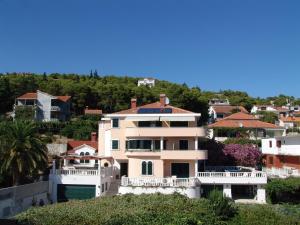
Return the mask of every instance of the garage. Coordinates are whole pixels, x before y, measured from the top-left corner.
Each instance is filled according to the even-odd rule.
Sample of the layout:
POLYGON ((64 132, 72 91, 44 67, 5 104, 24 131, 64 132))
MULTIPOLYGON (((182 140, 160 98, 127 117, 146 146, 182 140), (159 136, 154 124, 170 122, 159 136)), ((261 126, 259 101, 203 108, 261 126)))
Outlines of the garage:
POLYGON ((188 178, 189 176, 189 163, 172 163, 171 166, 171 175, 173 176, 177 176, 177 178, 188 178))
POLYGON ((57 201, 60 202, 65 202, 69 200, 73 200, 75 199, 80 200, 93 198, 95 197, 96 189, 95 185, 70 185, 58 184, 57 187, 57 201))

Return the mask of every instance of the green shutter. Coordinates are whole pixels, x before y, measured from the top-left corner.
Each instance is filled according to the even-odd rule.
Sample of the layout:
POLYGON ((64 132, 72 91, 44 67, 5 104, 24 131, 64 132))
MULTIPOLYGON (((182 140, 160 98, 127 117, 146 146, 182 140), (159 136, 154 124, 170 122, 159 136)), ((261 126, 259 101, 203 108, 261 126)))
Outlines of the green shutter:
POLYGON ((150 160, 147 165, 148 165, 147 168, 148 166, 147 171, 147 175, 153 175, 153 173, 152 169, 153 169, 152 163, 150 160))
POLYGON ((142 163, 142 175, 147 175, 147 169, 146 166, 147 168, 147 164, 144 160, 142 163))

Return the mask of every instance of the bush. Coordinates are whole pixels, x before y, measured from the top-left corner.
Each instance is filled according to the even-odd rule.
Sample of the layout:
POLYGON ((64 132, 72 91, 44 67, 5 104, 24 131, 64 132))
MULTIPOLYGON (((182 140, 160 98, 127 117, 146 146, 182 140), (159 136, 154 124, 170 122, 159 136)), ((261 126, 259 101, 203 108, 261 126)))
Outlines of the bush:
POLYGON ((209 203, 209 205, 211 209, 217 217, 219 217, 223 220, 227 220, 233 217, 237 214, 238 211, 234 204, 233 200, 223 195, 222 191, 216 190, 212 190, 214 191, 211 191, 208 197, 210 205, 209 203))
POLYGON ((277 178, 271 179, 270 179, 266 187, 267 194, 268 196, 268 200, 273 203, 294 203, 299 204, 300 202, 300 178, 296 178, 291 177, 284 179, 277 178))
POLYGON ((254 145, 260 147, 261 145, 261 140, 253 140, 246 138, 229 138, 227 139, 222 143, 227 144, 233 144, 248 145, 254 145))
POLYGON ((178 194, 170 195, 152 194, 154 195, 140 195, 138 196, 130 195, 103 197, 90 200, 73 201, 40 207, 34 207, 16 216, 17 221, 21 224, 26 225, 52 225, 56 224, 63 225, 126 225, 219 225, 271 225, 275 224, 282 225, 298 224, 299 219, 298 215, 288 214, 284 211, 267 205, 238 205, 239 210, 235 214, 233 208, 235 208, 234 203, 229 201, 230 206, 228 211, 228 202, 224 201, 222 196, 214 196, 215 200, 197 199, 189 199, 178 194), (219 216, 217 216, 211 207, 217 208, 221 208, 219 216), (234 213, 234 217, 230 217, 230 219, 225 221, 224 218, 229 218, 228 214, 231 215, 234 213), (217 206, 211 206, 212 202, 218 202, 217 206), (221 216, 226 215, 222 220, 221 216))

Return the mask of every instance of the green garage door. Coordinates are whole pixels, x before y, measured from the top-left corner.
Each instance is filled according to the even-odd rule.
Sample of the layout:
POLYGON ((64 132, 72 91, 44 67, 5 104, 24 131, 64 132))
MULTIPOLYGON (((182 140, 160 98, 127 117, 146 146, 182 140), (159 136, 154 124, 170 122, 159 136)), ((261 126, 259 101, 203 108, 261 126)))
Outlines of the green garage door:
POLYGON ((68 185, 58 184, 57 187, 57 201, 59 202, 63 202, 74 199, 78 199, 78 200, 94 198, 95 196, 95 185, 68 185))

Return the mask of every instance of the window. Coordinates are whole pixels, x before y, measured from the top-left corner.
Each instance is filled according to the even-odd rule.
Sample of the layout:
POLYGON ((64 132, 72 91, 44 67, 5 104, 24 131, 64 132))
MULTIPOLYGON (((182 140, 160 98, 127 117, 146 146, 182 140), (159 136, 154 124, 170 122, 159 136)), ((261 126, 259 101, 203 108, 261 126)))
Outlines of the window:
POLYGON ((142 175, 153 175, 153 165, 152 161, 142 161, 142 175))
POLYGON ((154 140, 154 150, 160 150, 160 140, 154 140))
POLYGON ((222 114, 217 114, 217 118, 224 118, 224 115, 222 114))
POLYGON ((151 150, 151 148, 152 140, 129 140, 126 142, 127 148, 128 149, 142 149, 151 150))
POLYGON ((106 161, 104 164, 104 167, 108 167, 109 165, 106 161))
POLYGON ((182 150, 188 150, 188 140, 179 140, 179 149, 182 150))
POLYGON ((188 127, 188 121, 171 121, 170 123, 170 127, 188 127))
POLYGON ((112 140, 112 150, 118 150, 119 148, 119 140, 112 140))
POLYGON ((273 156, 270 156, 269 159, 269 164, 272 165, 273 165, 273 156))
POLYGON ((272 141, 269 141, 269 148, 272 148, 272 141))
POLYGON ((276 146, 279 148, 281 148, 281 140, 279 140, 276 142, 276 146))
POLYGON ((117 118, 113 118, 112 121, 112 127, 115 128, 119 128, 119 119, 117 118))
MULTIPOLYGON (((91 161, 89 160, 85 160, 85 163, 89 163, 91 161)), ((85 155, 88 156, 90 155, 89 152, 86 152, 85 155)))
POLYGON ((138 123, 138 127, 162 127, 162 121, 139 121, 138 123))
MULTIPOLYGON (((80 156, 84 156, 84 152, 80 152, 80 156)), ((80 159, 80 163, 84 163, 84 159, 80 159)))

